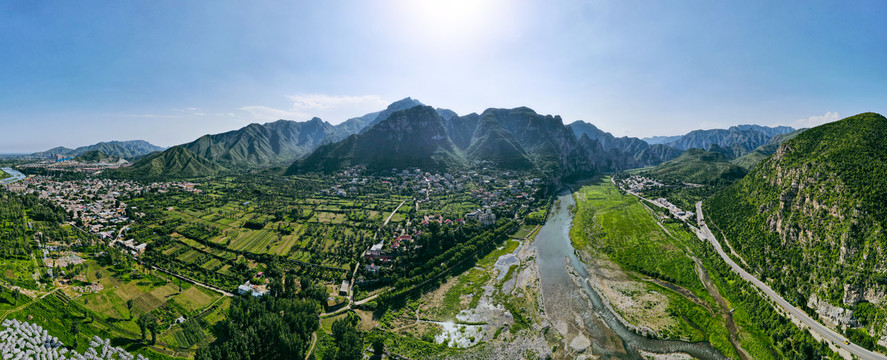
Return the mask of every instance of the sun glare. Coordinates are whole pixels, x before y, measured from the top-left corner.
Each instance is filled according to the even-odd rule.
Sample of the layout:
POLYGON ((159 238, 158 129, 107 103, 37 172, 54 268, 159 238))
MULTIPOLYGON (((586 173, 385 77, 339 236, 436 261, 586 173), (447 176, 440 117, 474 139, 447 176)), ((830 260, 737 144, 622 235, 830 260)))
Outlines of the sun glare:
POLYGON ((505 2, 497 0, 402 0, 406 29, 415 40, 428 43, 432 46, 440 46, 452 50, 456 48, 464 49, 478 45, 498 36, 506 25, 501 21, 508 8, 505 2))

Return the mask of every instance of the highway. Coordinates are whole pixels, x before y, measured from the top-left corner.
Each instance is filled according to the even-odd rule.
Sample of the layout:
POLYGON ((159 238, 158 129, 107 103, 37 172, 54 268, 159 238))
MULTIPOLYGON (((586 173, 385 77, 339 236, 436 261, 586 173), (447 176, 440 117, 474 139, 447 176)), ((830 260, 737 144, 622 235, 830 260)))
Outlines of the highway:
POLYGON ((809 329, 836 346, 854 355, 860 359, 871 360, 887 360, 887 356, 870 351, 852 343, 846 345, 845 341, 849 341, 845 337, 820 323, 789 303, 767 285, 749 273, 733 261, 724 251, 719 243, 706 225, 703 216, 701 202, 697 202, 696 207, 696 211, 699 228, 697 235, 702 241, 708 241, 713 245, 717 252, 730 267, 744 279, 753 284, 785 310, 808 327, 809 329))

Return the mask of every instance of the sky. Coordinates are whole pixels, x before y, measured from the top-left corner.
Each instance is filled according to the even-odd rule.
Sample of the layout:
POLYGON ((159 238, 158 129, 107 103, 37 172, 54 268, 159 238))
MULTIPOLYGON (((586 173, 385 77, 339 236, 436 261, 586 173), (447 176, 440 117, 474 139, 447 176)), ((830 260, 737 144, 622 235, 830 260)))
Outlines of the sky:
POLYGON ((462 115, 487 109, 527 106, 543 114, 561 115, 565 123, 583 119, 617 136, 677 135, 696 129, 722 128, 738 124, 813 126, 870 110, 887 115, 887 31, 881 20, 887 12, 885 1, 537 1, 509 0, 243 1, 11 1, 0 2, 0 153, 35 152, 58 146, 76 147, 101 141, 141 139, 163 146, 181 144, 202 136, 283 118, 300 121, 316 116, 333 124, 387 107, 389 103, 410 96, 432 106, 451 109, 462 115))

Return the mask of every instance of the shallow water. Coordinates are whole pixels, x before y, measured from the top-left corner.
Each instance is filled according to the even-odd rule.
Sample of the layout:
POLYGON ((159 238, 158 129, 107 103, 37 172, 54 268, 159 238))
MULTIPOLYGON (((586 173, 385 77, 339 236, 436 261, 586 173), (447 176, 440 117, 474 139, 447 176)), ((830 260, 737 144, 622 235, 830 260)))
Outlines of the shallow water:
POLYGON ((691 343, 679 341, 650 339, 636 334, 621 323, 616 317, 601 301, 600 296, 587 284, 588 274, 584 264, 577 258, 569 237, 569 232, 572 222, 572 216, 568 208, 575 204, 570 192, 564 191, 558 195, 559 201, 553 206, 548 220, 538 233, 533 244, 537 252, 545 311, 555 330, 563 335, 565 344, 579 344, 581 349, 585 343, 583 337, 590 340, 590 352, 603 358, 619 358, 642 359, 637 349, 659 353, 668 353, 681 352, 700 359, 727 359, 723 355, 707 343, 691 343), (567 270, 568 264, 574 269, 580 280, 581 286, 577 286, 567 270))

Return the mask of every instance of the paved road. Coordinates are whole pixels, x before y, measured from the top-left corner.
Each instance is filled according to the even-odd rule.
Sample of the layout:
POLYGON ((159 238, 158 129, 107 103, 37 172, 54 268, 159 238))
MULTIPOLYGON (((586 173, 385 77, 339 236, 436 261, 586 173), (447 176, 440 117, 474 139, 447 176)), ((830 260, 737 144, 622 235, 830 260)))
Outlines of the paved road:
POLYGON ((751 282, 786 311, 790 313, 797 319, 803 323, 810 329, 833 344, 861 359, 870 360, 887 360, 887 356, 867 350, 855 344, 845 344, 846 338, 815 320, 802 311, 792 305, 784 299, 767 285, 746 271, 732 260, 724 251, 705 223, 702 211, 701 202, 696 203, 697 217, 700 231, 696 234, 704 241, 710 241, 718 253, 729 266, 745 280, 751 282))

